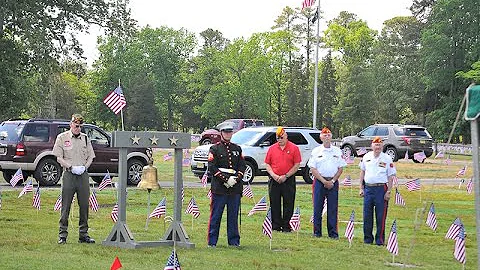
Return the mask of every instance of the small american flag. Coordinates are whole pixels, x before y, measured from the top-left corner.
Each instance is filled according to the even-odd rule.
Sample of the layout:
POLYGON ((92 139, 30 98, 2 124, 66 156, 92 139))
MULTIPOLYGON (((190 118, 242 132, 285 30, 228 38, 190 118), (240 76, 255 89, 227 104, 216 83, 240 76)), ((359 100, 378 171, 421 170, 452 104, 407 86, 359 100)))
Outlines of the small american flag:
POLYGON ((249 212, 248 216, 250 216, 254 214, 255 212, 260 211, 267 211, 267 205, 265 196, 261 198, 258 203, 254 205, 254 206, 249 212))
POLYGON ((398 187, 398 183, 399 185, 398 180, 398 179, 395 174, 394 176, 393 174, 392 179, 393 186, 398 187))
POLYGON ((115 114, 117 114, 126 106, 126 102, 121 86, 119 86, 116 88, 105 97, 103 101, 115 114))
POLYGON ((96 192, 97 191, 93 190, 89 197, 89 201, 90 209, 91 207, 92 211, 97 212, 99 208, 99 206, 96 196, 96 192))
POLYGON ((451 157, 450 159, 450 154, 444 161, 444 162, 446 165, 450 165, 452 162, 451 157))
POLYGON ((54 206, 53 210, 56 211, 57 211, 61 210, 62 204, 62 195, 60 194, 57 199, 54 206))
POLYGON ((445 157, 444 156, 444 153, 441 151, 440 151, 435 155, 434 159, 441 158, 445 157))
POLYGON ((32 202, 33 207, 37 209, 38 210, 40 210, 41 206, 40 189, 38 186, 34 194, 33 199, 33 204, 32 202))
POLYGON ((171 152, 169 152, 163 156, 163 160, 166 161, 171 160, 173 157, 171 152))
POLYGON ((470 194, 473 192, 473 186, 474 188, 473 184, 473 180, 471 179, 470 179, 466 186, 467 193, 470 194))
POLYGON ((365 147, 361 147, 361 148, 357 150, 357 156, 365 155, 367 152, 366 148, 365 147))
POLYGON ((465 264, 466 262, 466 258, 465 239, 465 230, 463 226, 461 226, 455 240, 454 256, 460 263, 465 264))
POLYGON ((201 179, 202 186, 205 187, 207 186, 208 178, 208 168, 207 168, 201 179))
POLYGON ((166 214, 166 198, 164 197, 159 203, 149 216, 148 218, 154 218, 152 217, 160 218, 161 216, 166 214))
POLYGON ((311 7, 315 2, 315 0, 304 0, 302 3, 302 9, 306 8, 307 7, 311 7))
POLYGON ((300 210, 298 206, 297 206, 289 222, 289 224, 292 230, 294 231, 298 231, 300 228, 300 210))
POLYGON ((107 172, 100 184, 99 183, 98 190, 101 191, 107 187, 108 185, 112 186, 112 182, 111 177, 108 171, 107 172))
POLYGON ((327 210, 327 198, 325 198, 323 206, 322 215, 322 217, 326 214, 327 210))
POLYGON ((192 197, 189 203, 185 212, 188 214, 193 214, 191 215, 195 218, 198 218, 200 214, 199 208, 198 207, 195 201, 194 197, 192 197))
POLYGON ((398 255, 398 249, 397 230, 396 219, 395 219, 392 225, 391 231, 387 242, 387 250, 393 254, 396 255, 398 255))
POLYGON ((33 185, 31 179, 23 188, 18 197, 19 198, 26 194, 28 192, 32 192, 33 190, 33 185))
POLYGON ((264 221, 262 225, 262 230, 263 234, 267 235, 271 240, 272 238, 272 228, 271 213, 271 209, 269 208, 266 216, 264 221))
POLYGON ((407 150, 404 157, 405 158, 403 159, 408 161, 409 159, 408 150, 407 150))
POLYGON ((426 224, 435 231, 437 228, 437 222, 435 210, 433 202, 430 207, 430 209, 427 215, 427 217, 426 224))
POLYGON ((212 192, 210 188, 207 194, 207 198, 212 199, 212 192))
POLYGON ((465 165, 464 167, 457 172, 456 177, 460 176, 464 176, 466 172, 467 166, 465 165))
POLYGON ((448 230, 445 237, 447 239, 455 239, 459 232, 461 227, 463 227, 463 224, 459 218, 457 217, 451 225, 448 230))
POLYGON ((397 188, 396 187, 395 198, 395 204, 398 205, 402 206, 406 206, 405 202, 403 198, 399 192, 397 188))
POLYGON ((21 180, 24 180, 23 174, 21 169, 19 168, 16 172, 12 177, 10 181, 11 186, 14 187, 15 187, 17 183, 21 180))
POLYGON ((184 201, 184 189, 182 186, 181 193, 181 195, 182 205, 184 201))
POLYGON ((349 176, 347 176, 343 181, 343 185, 347 187, 351 187, 352 185, 351 177, 349 176))
POLYGON ((349 220, 350 221, 348 221, 345 233, 345 236, 349 241, 351 243, 353 239, 354 235, 354 225, 355 213, 353 209, 349 220))
POLYGON ((187 157, 185 158, 183 158, 182 161, 182 166, 187 167, 191 165, 191 159, 187 157))
POLYGON ((250 184, 248 184, 243 187, 242 195, 244 196, 252 199, 254 197, 253 192, 251 188, 250 184))
POLYGON ((421 162, 422 162, 427 158, 423 150, 422 152, 420 152, 414 153, 414 154, 413 158, 418 161, 421 162))
POLYGON ((176 253, 175 250, 172 250, 172 252, 168 259, 165 268, 164 266, 164 270, 181 270, 181 267, 176 253))
POLYGON ((420 181, 417 177, 417 179, 412 180, 405 183, 405 185, 409 191, 413 191, 420 190, 421 186, 420 185, 420 181))
POLYGON ((113 222, 116 223, 118 219, 118 204, 119 203, 115 204, 112 210, 111 215, 110 215, 113 222))

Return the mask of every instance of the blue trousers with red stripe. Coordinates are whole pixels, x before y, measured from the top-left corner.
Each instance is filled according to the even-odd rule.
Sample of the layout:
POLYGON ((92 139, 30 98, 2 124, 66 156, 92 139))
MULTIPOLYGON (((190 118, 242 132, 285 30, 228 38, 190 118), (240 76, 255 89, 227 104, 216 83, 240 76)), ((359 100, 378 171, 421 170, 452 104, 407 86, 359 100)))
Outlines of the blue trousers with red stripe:
MULTIPOLYGON (((313 186, 314 218, 314 235, 318 237, 322 237, 322 215, 325 197, 327 200, 327 226, 328 236, 332 238, 338 238, 338 195, 339 185, 337 180, 334 185, 331 189, 325 188, 323 184, 319 180, 315 179, 313 186)), ((329 181, 332 178, 328 178, 329 181)))
POLYGON ((387 213, 388 205, 388 201, 384 201, 384 196, 387 190, 387 186, 386 184, 382 186, 365 186, 364 191, 364 197, 363 218, 364 224, 363 228, 364 232, 364 243, 372 244, 374 240, 376 245, 383 245, 385 242, 385 224, 387 213), (376 233, 374 238, 372 233, 373 229, 373 216, 375 210, 376 224, 376 233))
POLYGON ((211 211, 208 230, 208 245, 212 246, 216 246, 218 239, 220 228, 221 220, 225 206, 227 206, 227 230, 228 244, 234 246, 240 246, 240 237, 238 227, 238 219, 239 207, 241 198, 241 194, 232 194, 228 195, 222 194, 212 194, 210 209, 211 211))

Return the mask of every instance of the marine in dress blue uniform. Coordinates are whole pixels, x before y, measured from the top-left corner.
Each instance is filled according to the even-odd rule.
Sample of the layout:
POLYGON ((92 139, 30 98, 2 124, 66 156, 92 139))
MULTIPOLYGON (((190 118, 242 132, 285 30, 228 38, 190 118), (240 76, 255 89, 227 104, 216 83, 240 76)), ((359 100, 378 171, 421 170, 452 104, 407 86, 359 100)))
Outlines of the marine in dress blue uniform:
POLYGON ((375 137, 372 141, 372 151, 365 154, 359 165, 361 170, 360 175, 360 188, 359 195, 364 198, 363 216, 364 224, 364 243, 371 244, 375 241, 376 245, 384 245, 385 241, 385 223, 387 214, 388 204, 390 197, 393 179, 396 174, 396 170, 390 156, 382 152, 383 147, 383 143, 380 137, 375 137), (373 229, 373 218, 374 210, 376 219, 376 233, 374 238, 372 233, 373 229))
POLYGON ((317 147, 312 151, 312 155, 308 163, 311 172, 315 178, 312 187, 313 192, 314 218, 314 227, 313 232, 316 237, 322 237, 322 215, 325 197, 327 200, 327 224, 328 236, 334 239, 338 239, 338 194, 339 184, 338 180, 343 171, 343 169, 347 164, 342 158, 342 152, 338 147, 331 145, 331 131, 327 128, 323 128, 320 134, 320 138, 324 144, 317 147))
POLYGON ((210 207, 210 217, 208 229, 208 237, 207 241, 209 247, 216 247, 219 234, 221 220, 225 206, 227 206, 227 229, 228 245, 233 246, 240 246, 240 236, 238 228, 238 216, 242 190, 242 180, 245 169, 245 163, 240 146, 230 142, 233 132, 233 122, 226 122, 218 125, 221 135, 221 141, 210 148, 208 159, 208 168, 212 176, 211 185, 212 195, 210 207))

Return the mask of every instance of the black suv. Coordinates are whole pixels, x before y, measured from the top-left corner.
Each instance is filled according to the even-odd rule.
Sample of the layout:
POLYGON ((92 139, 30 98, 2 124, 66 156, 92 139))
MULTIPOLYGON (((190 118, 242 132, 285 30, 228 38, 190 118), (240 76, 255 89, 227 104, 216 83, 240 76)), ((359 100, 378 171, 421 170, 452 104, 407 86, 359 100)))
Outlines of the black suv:
MULTIPOLYGON (((60 179, 63 171, 52 152, 53 146, 58 134, 63 132, 69 130, 69 120, 41 119, 31 119, 29 120, 13 120, 5 121, 0 124, 0 171, 2 171, 4 179, 9 182, 16 171, 21 167, 25 180, 30 174, 34 177, 40 185, 46 186, 55 185, 60 179)), ((82 132, 86 133, 90 139, 96 156, 88 170, 89 174, 95 182, 100 183, 108 170, 112 176, 118 175, 118 157, 119 153, 118 148, 114 148, 110 146, 111 138, 109 134, 95 125, 89 124, 84 124, 82 128, 82 132)), ((128 172, 128 178, 127 182, 132 185, 137 184, 140 180, 143 168, 147 163, 146 149, 138 148, 140 149, 130 149, 127 156, 128 172)))

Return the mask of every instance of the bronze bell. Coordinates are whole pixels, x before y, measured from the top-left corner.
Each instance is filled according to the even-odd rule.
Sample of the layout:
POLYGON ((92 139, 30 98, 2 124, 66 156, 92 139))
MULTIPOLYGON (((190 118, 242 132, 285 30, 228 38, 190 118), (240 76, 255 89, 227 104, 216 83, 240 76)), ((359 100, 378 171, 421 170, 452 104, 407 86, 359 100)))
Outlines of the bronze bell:
POLYGON ((148 191, 155 190, 159 189, 160 187, 158 183, 157 174, 157 169, 153 164, 153 160, 150 160, 147 166, 144 166, 141 178, 141 180, 138 184, 137 187, 144 189, 147 189, 148 191))

